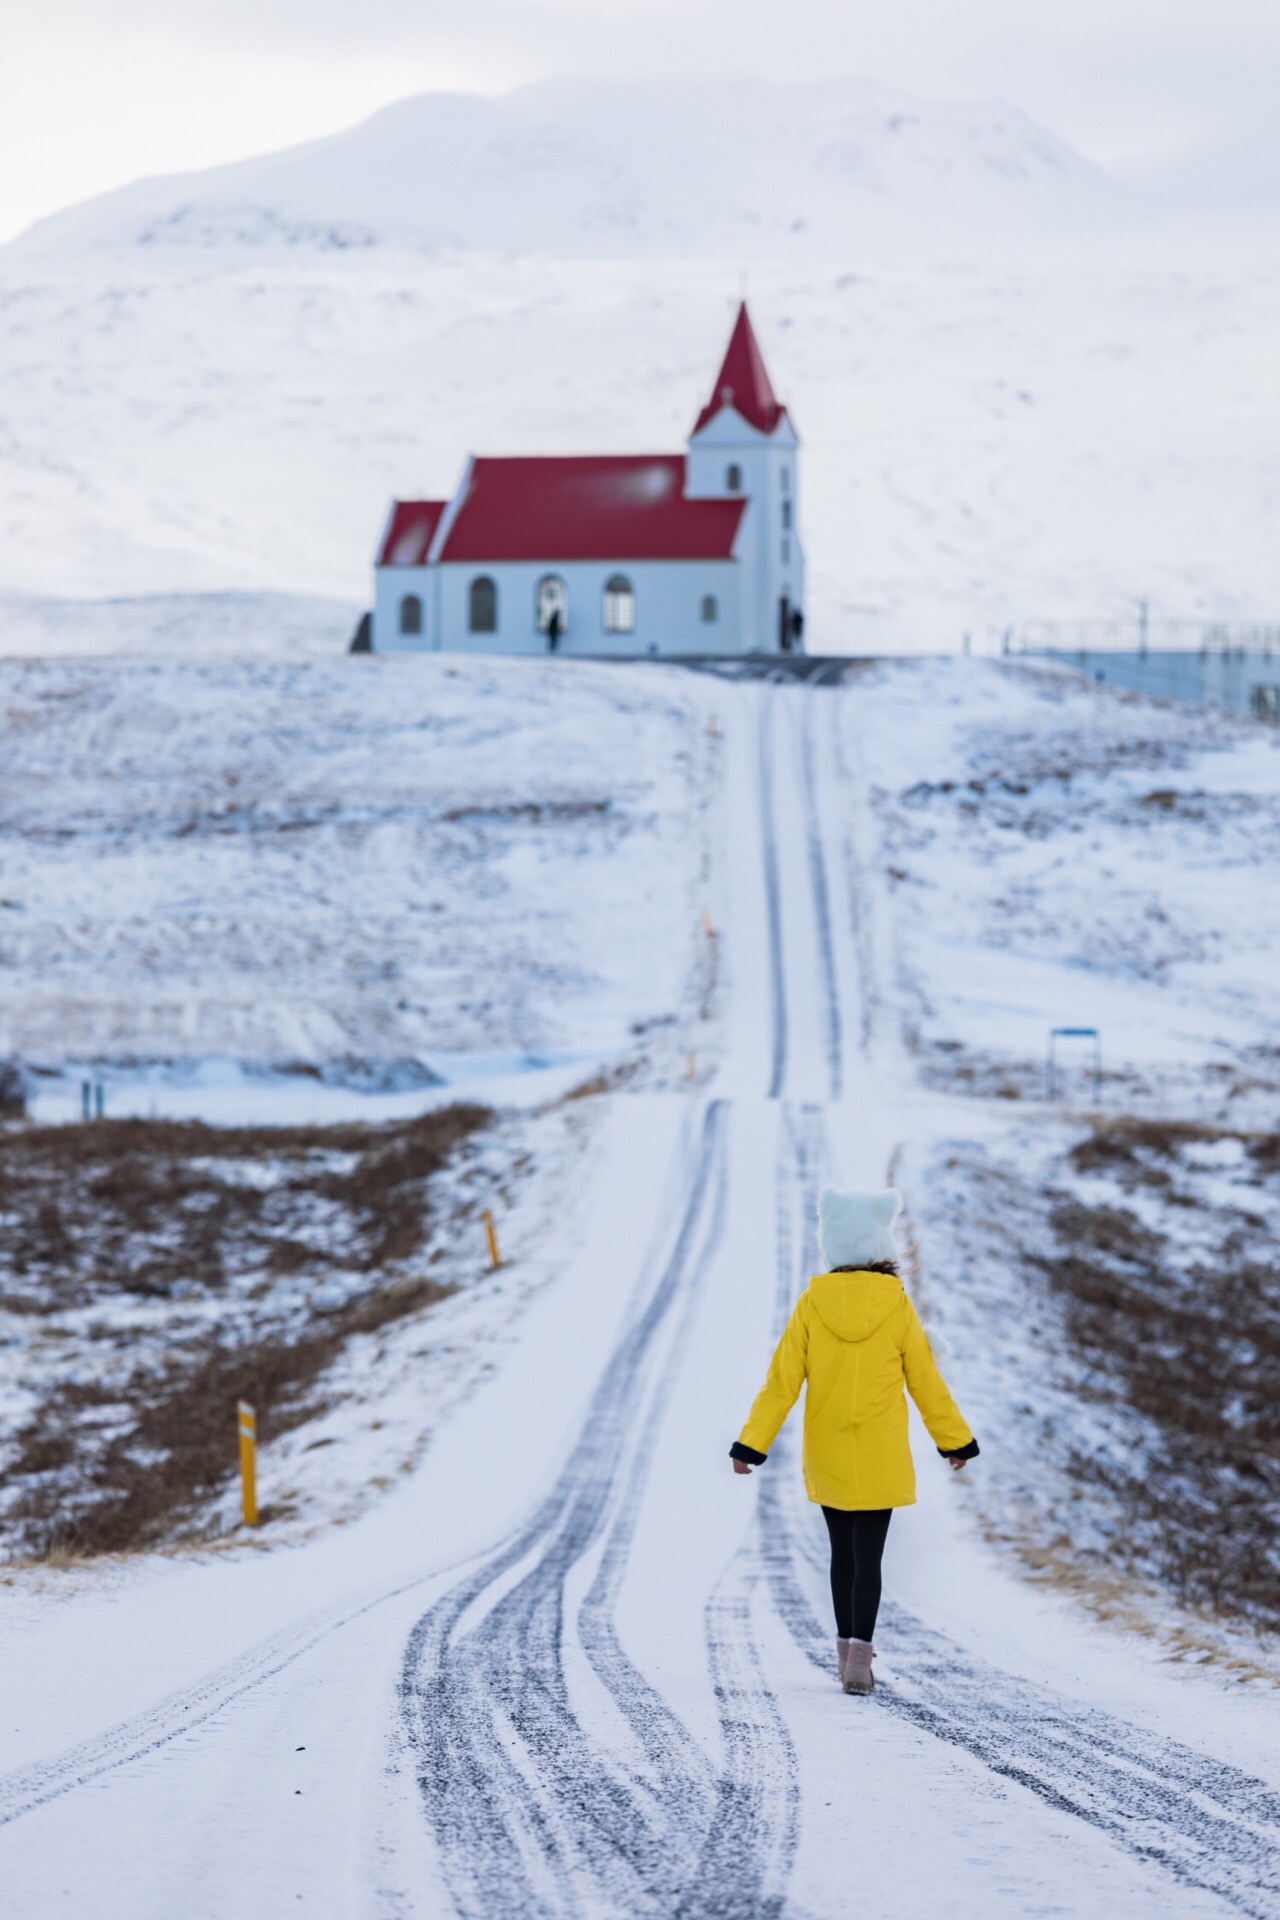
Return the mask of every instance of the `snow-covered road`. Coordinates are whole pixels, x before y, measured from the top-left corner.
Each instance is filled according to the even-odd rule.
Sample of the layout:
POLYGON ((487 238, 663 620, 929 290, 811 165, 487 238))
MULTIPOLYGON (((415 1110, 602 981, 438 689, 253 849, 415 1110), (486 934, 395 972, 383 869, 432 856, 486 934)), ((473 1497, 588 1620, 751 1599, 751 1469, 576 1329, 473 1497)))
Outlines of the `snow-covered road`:
POLYGON ((1280 1914, 1280 1769, 1269 1703, 1208 1676, 1160 1665, 1154 1646, 1105 1632, 1006 1571, 969 1519, 965 1481, 947 1474, 917 1431, 921 1505, 896 1516, 890 1540, 877 1695, 846 1700, 835 1684, 820 1523, 803 1498, 792 1434, 751 1481, 731 1477, 725 1455, 783 1317, 815 1261, 814 1194, 824 1178, 882 1182, 900 1142, 928 1130, 944 1100, 917 1090, 876 1012, 874 899, 853 881, 862 833, 857 769, 843 760, 836 689, 739 685, 714 692, 727 769, 708 910, 721 942, 727 1000, 716 1070, 690 1092, 611 1095, 558 1282, 538 1295, 508 1360, 447 1424, 416 1474, 361 1521, 299 1548, 160 1562, 24 1616, 0 1652, 0 1882, 5 1912, 103 1916, 486 1916, 843 1916, 856 1907, 891 1916, 1280 1914))

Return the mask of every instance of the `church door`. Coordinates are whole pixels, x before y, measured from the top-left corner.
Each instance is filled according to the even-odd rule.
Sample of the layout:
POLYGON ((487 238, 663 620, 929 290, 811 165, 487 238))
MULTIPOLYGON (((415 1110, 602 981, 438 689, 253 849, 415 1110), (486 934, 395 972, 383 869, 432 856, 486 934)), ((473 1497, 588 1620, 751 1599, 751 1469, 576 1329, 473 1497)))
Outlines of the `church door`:
POLYGON ((535 611, 537 630, 547 640, 549 651, 555 651, 568 629, 568 596, 566 583, 559 576, 547 575, 539 581, 536 594, 535 611))
POLYGON ((779 617, 778 638, 779 650, 785 653, 790 652, 792 643, 790 598, 784 594, 779 600, 779 617))

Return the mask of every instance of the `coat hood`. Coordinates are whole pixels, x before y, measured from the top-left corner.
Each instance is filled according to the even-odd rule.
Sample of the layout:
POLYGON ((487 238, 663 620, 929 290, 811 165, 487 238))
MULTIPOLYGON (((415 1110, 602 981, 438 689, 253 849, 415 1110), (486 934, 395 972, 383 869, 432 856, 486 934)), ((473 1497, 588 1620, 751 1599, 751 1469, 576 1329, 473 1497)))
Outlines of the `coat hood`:
POLYGON ((830 1272, 810 1279, 809 1291, 815 1311, 830 1332, 843 1341, 855 1343, 868 1339, 882 1326, 905 1296, 902 1281, 895 1276, 864 1271, 830 1272))

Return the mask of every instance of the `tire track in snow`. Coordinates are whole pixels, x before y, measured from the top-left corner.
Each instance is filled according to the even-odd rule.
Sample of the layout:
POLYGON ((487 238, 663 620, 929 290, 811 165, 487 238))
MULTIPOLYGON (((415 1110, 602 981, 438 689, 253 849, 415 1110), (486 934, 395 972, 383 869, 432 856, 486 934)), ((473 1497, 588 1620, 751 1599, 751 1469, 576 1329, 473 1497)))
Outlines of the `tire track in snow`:
POLYGON ((432 1581, 439 1573, 426 1572, 364 1598, 322 1610, 271 1636, 232 1661, 168 1695, 143 1712, 44 1761, 25 1766, 0 1777, 0 1827, 61 1796, 158 1751, 219 1715, 225 1708, 283 1672, 330 1636, 383 1604, 432 1581))
POLYGON ((804 803, 809 877, 821 965, 821 981, 830 1100, 838 1101, 841 1096, 843 1073, 843 1034, 828 877, 814 766, 814 695, 802 692, 800 736, 798 748, 804 803))
MULTIPOLYGON (((578 1611, 578 1641, 595 1673, 625 1719, 649 1769, 649 1775, 669 1820, 673 1859, 679 1857, 678 1883, 683 1883, 695 1873, 698 1859, 697 1832, 713 1815, 714 1798, 703 1753, 682 1722, 628 1658, 617 1635, 614 1610, 623 1581, 649 1470, 649 1449, 641 1436, 658 1432, 675 1377, 674 1365, 661 1368, 657 1384, 645 1407, 627 1478, 594 1580, 578 1611)), ((727 1167, 721 1162, 705 1252, 719 1245, 723 1234, 727 1196, 727 1167)), ((674 1344, 675 1353, 682 1351, 698 1301, 698 1289, 690 1287, 674 1344)))
MULTIPOLYGON (((976 1758, 995 1774, 1022 1785, 1047 1804, 1098 1829, 1138 1857, 1160 1866, 1184 1883, 1215 1894, 1257 1920, 1274 1920, 1280 1909, 1280 1796, 1266 1782, 1196 1750, 1096 1709, 1079 1705, 975 1657, 910 1613, 888 1602, 883 1621, 902 1671, 877 1687, 874 1705, 976 1758)), ((828 1674, 832 1665, 828 1640, 797 1577, 785 1521, 774 1536, 767 1566, 775 1606, 810 1662, 828 1674)), ((814 1538, 812 1559, 820 1564, 820 1543, 814 1538)))
MULTIPOLYGON (((891 1601, 881 1615, 895 1654, 895 1675, 853 1710, 885 1711, 973 1757, 997 1775, 1023 1786, 1057 1811, 1079 1818, 1143 1860, 1160 1867, 1183 1883, 1217 1895, 1254 1920, 1275 1920, 1280 1910, 1280 1792, 1242 1770, 1096 1708, 1084 1707, 978 1658, 891 1601)), ((759 1551, 773 1604, 797 1645, 820 1672, 834 1681, 830 1636, 818 1620, 796 1568, 797 1551, 826 1578, 825 1540, 813 1526, 802 1523, 786 1452, 775 1445, 770 1464, 783 1470, 761 1477, 759 1551)), ((780 1165, 777 1312, 780 1324, 817 1249, 812 1244, 817 1189, 829 1159, 821 1113, 807 1108, 784 1133, 780 1165), (791 1222, 797 1206, 806 1228, 799 1269, 793 1259, 791 1222)))
POLYGON ((724 1745, 724 1767, 702 1853, 685 1898, 675 1911, 678 1920, 770 1920, 782 1912, 799 1836, 799 1773, 793 1742, 765 1674, 753 1631, 752 1606, 761 1577, 758 1544, 754 1537, 737 1552, 712 1595, 706 1613, 707 1649, 724 1745))
MULTIPOLYGON (((686 1183, 679 1231, 658 1280, 629 1321, 601 1375, 580 1435, 552 1491, 531 1520, 421 1618, 406 1648, 400 1690, 403 1727, 455 1910, 467 1920, 508 1916, 688 1914, 728 1920, 759 1911, 758 1888, 771 1883, 770 1830, 738 1822, 735 1857, 717 1863, 717 1883, 706 1884, 704 1863, 710 1830, 725 1800, 727 1781, 621 1651, 611 1625, 612 1602, 623 1573, 648 1459, 639 1428, 647 1395, 661 1409, 665 1333, 696 1291, 720 1233, 727 1162, 723 1103, 708 1108, 686 1183), (614 1700, 636 1750, 636 1761, 621 1757, 582 1726, 569 1696, 563 1656, 567 1579, 604 1537, 603 1557, 579 1614, 583 1649, 614 1700)), ((720 1702, 727 1754, 737 1761, 736 1729, 747 1724, 765 1769, 775 1731, 767 1690, 726 1683, 720 1702)))
MULTIPOLYGON (((793 1742, 766 1677, 752 1622, 753 1603, 761 1583, 763 1510, 758 1500, 750 1536, 733 1558, 710 1598, 704 1619, 708 1656, 724 1740, 724 1774, 697 1879, 698 1897, 679 1909, 679 1920, 701 1920, 712 1913, 727 1920, 747 1920, 781 1913, 799 1838, 799 1768, 793 1742), (753 1859, 752 1871, 745 1875, 734 1865, 748 1855, 753 1859), (732 1903, 726 1903, 718 1890, 733 1888, 732 1903)), ((780 1190, 776 1234, 780 1256, 784 1235, 789 1249, 790 1235, 780 1190)), ((784 1134, 788 1139, 794 1126, 789 1109, 780 1115, 784 1134)))
POLYGON ((780 882, 778 856, 775 799, 775 719, 776 697, 766 688, 759 694, 758 749, 759 799, 767 932, 770 963, 771 1067, 767 1096, 771 1101, 780 1098, 786 1074, 788 1032, 780 882))

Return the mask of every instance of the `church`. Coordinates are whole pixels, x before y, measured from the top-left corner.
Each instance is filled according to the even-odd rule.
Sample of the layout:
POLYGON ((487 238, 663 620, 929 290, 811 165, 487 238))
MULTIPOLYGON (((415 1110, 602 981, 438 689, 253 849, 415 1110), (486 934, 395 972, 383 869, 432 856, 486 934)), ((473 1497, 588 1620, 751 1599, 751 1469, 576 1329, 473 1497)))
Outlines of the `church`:
POLYGON ((804 651, 804 561, 798 530, 798 440, 786 408, 777 400, 744 303, 739 309, 722 365, 682 454, 471 457, 452 500, 394 501, 377 554, 371 643, 374 651, 437 651, 618 657, 741 655, 804 651))

